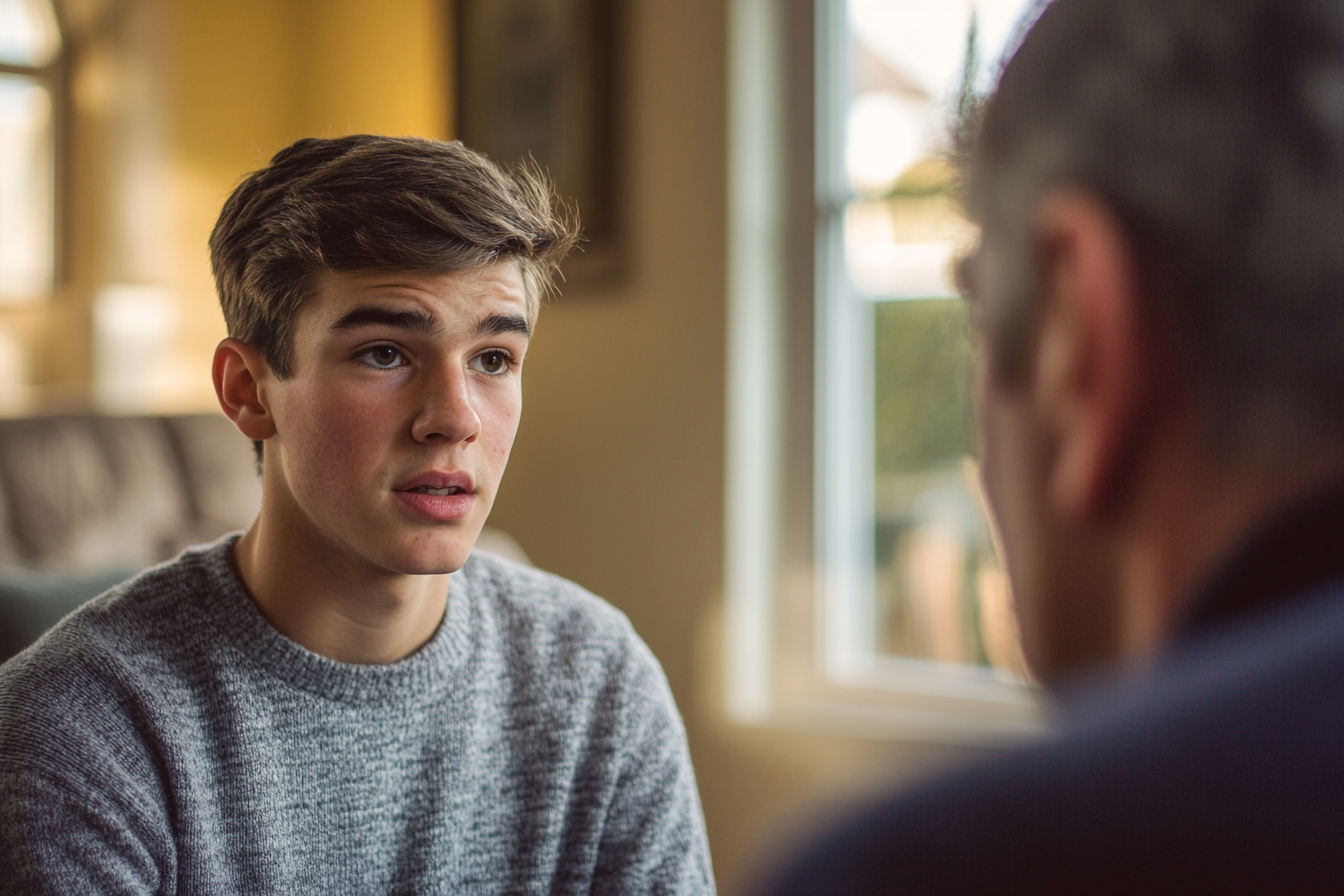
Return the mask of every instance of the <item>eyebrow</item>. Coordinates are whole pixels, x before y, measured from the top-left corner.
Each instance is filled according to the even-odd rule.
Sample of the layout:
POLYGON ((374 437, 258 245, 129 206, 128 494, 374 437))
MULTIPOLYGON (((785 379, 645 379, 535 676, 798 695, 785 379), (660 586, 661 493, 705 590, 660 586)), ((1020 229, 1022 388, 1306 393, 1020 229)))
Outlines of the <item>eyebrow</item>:
POLYGON ((493 314, 479 320, 475 329, 475 336, 479 338, 484 336, 497 335, 508 333, 519 333, 530 338, 530 328, 527 321, 523 316, 514 314, 493 314))
POLYGON ((331 331, 343 331, 369 325, 381 325, 428 334, 437 333, 440 328, 439 323, 429 314, 419 311, 398 311, 372 306, 358 306, 343 314, 331 327, 331 331))
MULTIPOLYGON (((370 325, 387 326, 432 335, 442 330, 439 322, 431 315, 421 311, 399 311, 373 306, 358 306, 343 314, 331 327, 331 331, 343 331, 370 325)), ((474 338, 509 333, 520 333, 530 338, 530 328, 524 316, 513 314, 493 314, 480 319, 474 327, 474 338)))

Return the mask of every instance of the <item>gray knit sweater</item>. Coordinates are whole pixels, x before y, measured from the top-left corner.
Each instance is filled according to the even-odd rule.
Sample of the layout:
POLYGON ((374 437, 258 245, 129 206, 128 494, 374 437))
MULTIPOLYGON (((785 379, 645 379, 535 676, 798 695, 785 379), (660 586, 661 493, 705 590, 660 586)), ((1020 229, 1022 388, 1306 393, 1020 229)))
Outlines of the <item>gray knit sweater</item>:
POLYGON ((349 666, 307 651, 272 629, 248 599, 227 562, 234 535, 154 568, 83 607, 0 671, 0 892, 174 894, 713 893, 701 811, 681 723, 659 665, 620 613, 568 581, 480 553, 451 578, 447 618, 429 644, 404 661, 384 666, 349 666))

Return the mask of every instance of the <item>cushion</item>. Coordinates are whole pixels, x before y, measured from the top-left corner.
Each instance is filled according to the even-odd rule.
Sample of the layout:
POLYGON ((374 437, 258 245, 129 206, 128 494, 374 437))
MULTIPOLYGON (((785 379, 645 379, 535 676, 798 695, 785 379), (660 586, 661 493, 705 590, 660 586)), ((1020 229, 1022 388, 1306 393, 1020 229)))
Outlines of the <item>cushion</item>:
POLYGON ((24 649, 58 621, 85 602, 133 575, 135 571, 121 569, 87 573, 52 573, 18 569, 0 570, 0 662, 7 660, 24 649))

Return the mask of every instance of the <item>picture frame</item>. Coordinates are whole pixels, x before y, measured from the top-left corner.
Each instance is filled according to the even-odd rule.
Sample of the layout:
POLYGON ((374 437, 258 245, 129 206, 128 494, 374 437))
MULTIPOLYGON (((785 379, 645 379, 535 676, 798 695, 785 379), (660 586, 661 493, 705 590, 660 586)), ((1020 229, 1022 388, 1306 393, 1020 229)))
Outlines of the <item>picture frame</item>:
POLYGON ((618 115, 620 73, 618 64, 619 0, 456 0, 454 17, 455 49, 455 137, 507 167, 532 159, 553 179, 559 195, 577 206, 585 240, 562 266, 563 287, 602 284, 618 278, 625 268, 618 115))

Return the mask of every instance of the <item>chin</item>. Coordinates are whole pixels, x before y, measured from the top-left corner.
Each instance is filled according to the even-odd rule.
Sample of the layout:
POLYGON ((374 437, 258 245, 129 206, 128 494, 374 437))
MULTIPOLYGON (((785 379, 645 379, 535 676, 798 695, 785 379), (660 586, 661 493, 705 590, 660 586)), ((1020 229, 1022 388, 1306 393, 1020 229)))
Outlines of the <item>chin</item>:
POLYGON ((406 545, 399 549, 395 547, 384 553, 381 565, 396 573, 404 575, 440 575, 455 572, 467 562, 475 540, 469 541, 455 538, 435 542, 428 545, 406 545))

